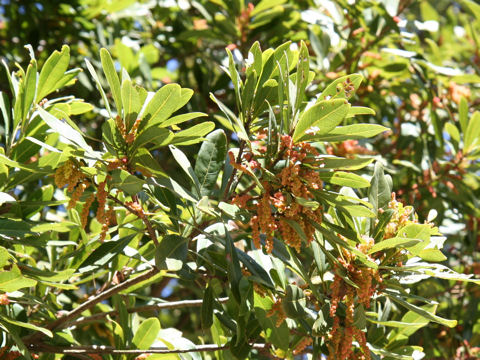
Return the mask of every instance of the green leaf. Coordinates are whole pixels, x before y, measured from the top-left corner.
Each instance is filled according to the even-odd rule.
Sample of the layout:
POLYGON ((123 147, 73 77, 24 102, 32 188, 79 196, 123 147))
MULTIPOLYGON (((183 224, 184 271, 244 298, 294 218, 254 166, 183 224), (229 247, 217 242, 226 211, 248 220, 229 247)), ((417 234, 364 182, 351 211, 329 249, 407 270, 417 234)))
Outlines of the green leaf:
POLYGON ((135 195, 142 190, 142 188, 145 183, 145 181, 135 176, 124 170, 120 169, 117 169, 112 172, 112 186, 118 187, 120 189, 131 195, 135 195))
POLYGON ((343 98, 348 99, 352 97, 355 93, 359 87, 363 79, 363 76, 359 74, 352 74, 341 77, 337 79, 327 86, 327 88, 322 92, 318 98, 318 101, 333 99, 343 98))
POLYGON ((0 272, 0 291, 7 292, 11 292, 16 291, 23 288, 32 287, 36 285, 38 281, 24 277, 21 273, 17 265, 13 265, 10 271, 4 271, 0 272))
POLYGON ((64 232, 68 232, 75 228, 78 228, 79 225, 77 223, 66 221, 61 221, 63 222, 53 223, 45 223, 36 225, 30 229, 32 231, 41 233, 49 231, 64 232))
POLYGON ((1 231, 0 235, 8 237, 16 237, 18 238, 27 236, 35 233, 31 230, 32 226, 31 224, 25 221, 4 218, 0 218, 0 227, 1 231))
POLYGON ((422 308, 412 304, 406 301, 402 298, 398 296, 393 294, 387 293, 387 297, 406 308, 431 321, 447 326, 451 328, 455 327, 457 324, 457 320, 450 320, 442 318, 422 308))
POLYGON ((336 185, 347 186, 354 188, 362 188, 370 186, 370 182, 364 178, 360 176, 353 173, 349 173, 340 171, 335 171, 337 172, 332 172, 328 173, 322 172, 319 173, 320 177, 322 180, 336 185))
POLYGON ((202 137, 212 131, 215 127, 214 123, 210 121, 207 121, 202 123, 188 128, 188 129, 180 131, 175 133, 171 143, 178 146, 181 145, 189 145, 197 143, 205 139, 202 137))
POLYGON ((304 96, 306 87, 309 81, 309 54, 308 49, 303 40, 302 42, 301 40, 299 59, 297 66, 296 79, 296 89, 294 109, 295 113, 299 109, 303 101, 304 96))
POLYGON ((198 177, 200 191, 199 196, 210 196, 215 186, 219 174, 223 167, 225 161, 227 149, 227 141, 225 133, 221 128, 212 132, 207 136, 200 149, 198 155, 195 165, 195 172, 197 179, 198 177))
POLYGON ((352 124, 354 125, 338 126, 327 134, 319 135, 307 135, 304 137, 304 141, 319 141, 338 142, 348 140, 355 140, 368 138, 373 137, 381 133, 389 130, 388 128, 381 125, 375 124, 352 124))
POLYGON ((112 114, 108 100, 106 95, 104 91, 97 73, 96 73, 95 69, 92 65, 88 60, 89 59, 85 59, 85 61, 87 68, 94 80, 103 100, 105 107, 111 118, 114 118, 113 114, 112 114))
POLYGON ((240 291, 240 283, 242 278, 242 274, 238 255, 233 240, 230 235, 226 228, 225 230, 225 254, 227 261, 227 275, 232 292, 238 304, 242 304, 242 297, 240 291))
POLYGON ((151 317, 143 321, 134 335, 132 342, 136 349, 149 349, 156 339, 161 329, 159 319, 151 317))
POLYGON ((159 177, 169 177, 164 171, 158 162, 146 148, 140 148, 136 153, 135 158, 134 156, 133 162, 135 165, 137 170, 147 171, 147 172, 159 177))
POLYGON ((123 107, 123 118, 125 122, 126 131, 129 132, 131 128, 137 119, 140 111, 142 107, 139 94, 134 86, 130 80, 123 80, 121 88, 121 96, 123 107))
POLYGON ((214 296, 213 289, 211 285, 210 285, 205 289, 204 293, 201 311, 201 320, 202 326, 205 330, 206 329, 211 327, 213 323, 213 316, 214 296))
POLYGON ((195 198, 193 194, 192 194, 186 190, 179 184, 174 180, 171 178, 159 178, 157 179, 149 179, 149 181, 153 183, 156 186, 160 186, 169 189, 181 199, 190 201, 194 203, 197 203, 198 199, 195 198))
POLYGON ((169 130, 164 128, 156 127, 152 127, 147 130, 149 131, 144 131, 139 135, 135 139, 130 150, 132 154, 135 154, 136 150, 142 147, 147 147, 152 150, 160 147, 168 145, 174 137, 173 133, 169 130))
POLYGON ((185 154, 179 149, 172 145, 170 145, 169 148, 173 156, 176 161, 184 171, 185 173, 191 181, 198 193, 200 189, 200 184, 199 180, 190 163, 190 162, 185 154))
POLYGON ((120 114, 122 113, 122 95, 120 81, 110 54, 105 48, 100 49, 100 54, 103 70, 104 72, 112 93, 113 98, 117 109, 117 113, 120 114))
POLYGON ((172 113, 177 110, 177 104, 181 97, 181 87, 177 84, 168 84, 159 89, 146 106, 142 116, 143 120, 139 128, 139 133, 144 127, 147 128, 153 126, 160 125, 169 118, 172 113))
POLYGON ((351 159, 336 157, 326 157, 321 160, 324 164, 324 169, 347 170, 358 170, 363 168, 371 163, 375 159, 369 158, 357 158, 351 159))
POLYGON ((155 262, 157 267, 161 270, 177 271, 181 269, 186 258, 188 249, 187 245, 188 241, 188 238, 184 238, 178 235, 170 234, 163 237, 155 251, 155 262))
POLYGON ((255 313, 257 318, 263 329, 265 329, 265 336, 268 341, 281 349, 286 350, 289 344, 285 339, 289 339, 289 329, 284 321, 278 328, 276 325, 276 321, 277 317, 275 315, 273 316, 267 317, 267 311, 271 309, 273 302, 269 297, 262 298, 258 294, 254 294, 255 309, 255 313))
POLYGON ((407 248, 420 242, 423 240, 417 239, 398 237, 393 237, 395 238, 390 238, 379 242, 372 246, 372 247, 368 252, 368 254, 374 253, 382 250, 396 248, 407 248))
POLYGON ((467 128, 468 120, 468 112, 469 114, 468 104, 466 98, 462 96, 460 100, 459 107, 459 122, 461 126, 462 131, 464 134, 467 128))
POLYGON ((480 146, 480 111, 475 111, 468 123, 467 128, 464 134, 464 152, 467 154, 474 150, 480 146))
POLYGON ((49 330, 47 329, 33 324, 20 321, 9 318, 0 314, 0 322, 7 322, 11 324, 32 330, 43 333, 45 335, 51 338, 53 338, 53 333, 49 330))
POLYGON ((304 293, 302 289, 295 285, 287 285, 286 292, 285 296, 282 302, 283 309, 284 309, 287 316, 291 318, 300 318, 306 315, 305 307, 306 309, 306 298, 304 293))
POLYGON ((4 123, 5 138, 8 139, 10 138, 10 128, 11 114, 11 110, 10 103, 8 95, 4 92, 0 92, 0 107, 4 123))
POLYGON ((37 101, 40 101, 49 94, 56 90, 62 85, 60 81, 61 81, 68 67, 70 58, 70 50, 67 45, 63 45, 60 52, 55 50, 45 62, 40 73, 38 82, 37 101))
POLYGON ((81 273, 89 272, 99 268, 99 267, 103 267, 120 254, 123 253, 124 248, 130 243, 137 234, 131 234, 117 240, 108 241, 104 242, 97 248, 77 267, 81 273))
POLYGON ((350 108, 346 118, 350 118, 354 117, 358 115, 374 115, 376 114, 374 110, 370 108, 366 107, 354 106, 350 108))
POLYGON ((37 68, 36 61, 32 60, 28 66, 25 78, 21 80, 19 87, 19 92, 16 99, 14 107, 14 128, 19 124, 23 125, 32 106, 34 101, 36 92, 37 72, 36 73, 37 68))
POLYGON ((380 162, 376 162, 373 176, 371 180, 371 184, 368 195, 369 201, 373 205, 373 209, 376 214, 379 209, 386 207, 391 198, 391 189, 389 184, 384 174, 383 167, 380 162))
POLYGON ((341 123, 347 114, 350 106, 346 100, 340 99, 336 100, 328 100, 319 102, 311 107, 302 114, 296 126, 292 138, 295 143, 301 141, 309 135, 320 135, 328 133, 341 123))
POLYGON ((166 127, 179 124, 196 118, 208 116, 207 114, 199 112, 191 112, 193 113, 188 113, 175 116, 168 119, 164 121, 159 124, 160 127, 166 127))
POLYGON ((88 154, 93 157, 98 158, 98 156, 93 150, 86 142, 82 134, 66 123, 61 121, 43 109, 39 107, 37 110, 40 116, 51 129, 58 133, 64 138, 68 140, 70 144, 71 143, 78 146, 82 149, 88 154))

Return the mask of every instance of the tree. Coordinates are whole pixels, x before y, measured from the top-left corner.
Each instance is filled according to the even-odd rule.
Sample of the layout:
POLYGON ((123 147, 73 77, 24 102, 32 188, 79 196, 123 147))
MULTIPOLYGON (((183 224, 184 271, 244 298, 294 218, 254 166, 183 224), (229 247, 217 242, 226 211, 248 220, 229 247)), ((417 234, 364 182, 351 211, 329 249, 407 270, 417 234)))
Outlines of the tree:
MULTIPOLYGON (((286 358, 373 359, 470 358, 477 351, 479 319, 470 315, 478 306, 478 280, 468 274, 478 271, 476 249, 479 138, 479 112, 469 113, 469 102, 476 104, 476 88, 458 84, 477 83, 478 51, 475 31, 480 9, 474 2, 440 3, 437 11, 426 2, 328 2, 321 6, 308 2, 196 2, 179 9, 126 1, 121 4, 78 2, 68 8, 70 26, 98 30, 99 38, 89 37, 86 48, 72 27, 64 37, 74 44, 49 53, 11 48, 5 58, 31 57, 16 69, 4 62, 8 89, 2 90, 0 106, 3 118, 0 160, 0 312, 3 357, 78 358, 132 359, 137 358, 286 358), (467 232, 444 228, 467 223, 467 232), (465 34, 463 41, 451 35, 452 28, 465 34), (459 295, 470 291, 468 308, 459 295), (457 42, 458 52, 443 52, 457 42), (420 333, 433 344, 421 342, 420 333)), ((7 12, 6 33, 16 32, 16 12, 7 12)))

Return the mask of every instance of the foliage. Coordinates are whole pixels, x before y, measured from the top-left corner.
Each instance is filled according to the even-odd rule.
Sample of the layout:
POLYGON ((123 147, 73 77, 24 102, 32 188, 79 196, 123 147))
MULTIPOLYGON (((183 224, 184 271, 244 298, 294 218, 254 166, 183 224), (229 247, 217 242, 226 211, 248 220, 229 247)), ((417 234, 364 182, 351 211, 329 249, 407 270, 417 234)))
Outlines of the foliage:
POLYGON ((0 40, 4 46, 4 84, 1 89, 0 167, 0 356, 10 358, 201 359, 327 358, 332 359, 469 359, 479 353, 480 305, 479 281, 470 274, 480 272, 478 253, 480 114, 472 111, 478 103, 480 7, 472 1, 447 2, 375 1, 237 1, 153 2, 77 0, 54 7, 47 1, 2 4, 0 40))

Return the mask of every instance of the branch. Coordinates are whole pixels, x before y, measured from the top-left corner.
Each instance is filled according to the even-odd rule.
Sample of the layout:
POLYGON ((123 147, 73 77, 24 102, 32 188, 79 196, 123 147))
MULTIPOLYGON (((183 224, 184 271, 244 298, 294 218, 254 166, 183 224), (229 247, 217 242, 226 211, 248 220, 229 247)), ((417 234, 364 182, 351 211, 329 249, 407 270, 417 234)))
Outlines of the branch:
MULTIPOLYGON (((159 272, 158 268, 152 268, 143 274, 119 284, 97 295, 92 297, 88 300, 62 317, 45 326, 48 330, 53 330, 81 315, 81 313, 91 308, 100 302, 107 299, 117 293, 143 281, 147 280, 159 272)), ((32 344, 45 336, 42 332, 38 332, 24 339, 25 344, 32 344)))
MULTIPOLYGON (((45 344, 30 344, 29 349, 33 351, 40 351, 45 353, 68 354, 74 355, 77 354, 127 354, 131 355, 150 354, 170 354, 196 352, 208 352, 228 349, 230 345, 221 345, 221 346, 214 344, 198 345, 190 349, 170 349, 166 347, 153 347, 149 349, 142 350, 136 349, 117 349, 113 347, 100 345, 82 346, 62 347, 45 344)), ((250 345, 255 349, 264 349, 269 347, 269 344, 255 343, 250 345)))
MULTIPOLYGON (((177 308, 186 307, 197 307, 202 306, 204 300, 184 300, 182 301, 175 301, 141 306, 133 308, 128 308, 127 311, 129 313, 135 313, 139 312, 156 310, 177 308)), ((69 327, 77 326, 82 324, 96 321, 102 319, 107 316, 114 316, 118 315, 118 311, 114 310, 109 312, 104 312, 92 315, 93 316, 83 317, 79 318, 77 321, 69 323, 62 324, 62 328, 69 327)), ((220 303, 225 303, 230 299, 227 297, 216 299, 220 303)))

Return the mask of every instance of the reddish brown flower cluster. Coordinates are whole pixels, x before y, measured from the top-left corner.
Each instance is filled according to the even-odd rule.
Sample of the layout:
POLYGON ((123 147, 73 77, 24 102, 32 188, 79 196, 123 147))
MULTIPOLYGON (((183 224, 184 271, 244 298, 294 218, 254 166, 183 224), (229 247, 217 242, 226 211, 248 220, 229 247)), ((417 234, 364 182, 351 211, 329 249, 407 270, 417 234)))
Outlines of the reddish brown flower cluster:
POLYGON ((302 353, 305 349, 305 348, 309 346, 313 343, 313 339, 310 337, 305 337, 301 339, 301 340, 297 345, 293 351, 293 355, 297 355, 302 353))
MULTIPOLYGON (((334 319, 334 324, 328 336, 329 342, 329 355, 328 359, 344 360, 349 359, 370 359, 370 353, 367 345, 365 333, 354 325, 354 312, 356 303, 362 304, 366 308, 370 308, 370 301, 382 280, 377 270, 365 267, 360 267, 355 265, 355 254, 344 250, 343 254, 344 256, 338 259, 341 267, 346 270, 347 276, 359 287, 357 289, 345 282, 339 274, 339 268, 335 269, 334 281, 331 287, 332 292, 331 297, 330 316, 334 319), (346 307, 346 315, 342 327, 340 317, 336 315, 340 301, 344 303, 346 307), (361 351, 356 353, 352 347, 352 343, 354 339, 359 343, 361 351)), ((368 238, 364 244, 359 244, 356 249, 366 254, 370 248, 375 244, 373 238, 368 238)))
POLYGON ((9 351, 9 348, 5 346, 5 347, 0 348, 0 359, 5 360, 14 360, 20 357, 21 357, 22 354, 18 351, 9 351))
POLYGON ((388 205, 389 208, 394 210, 394 213, 389 222, 386 226, 385 229, 384 239, 392 238, 396 235, 399 229, 410 223, 416 223, 418 220, 410 220, 411 216, 414 212, 413 207, 409 206, 404 207, 402 203, 396 200, 396 196, 394 192, 391 195, 391 200, 388 205))
POLYGON ((9 305, 10 303, 10 301, 7 294, 0 294, 0 305, 9 305))
POLYGON ((145 217, 145 213, 143 208, 139 202, 135 201, 126 201, 125 204, 129 210, 131 212, 136 215, 140 218, 142 219, 145 217))
MULTIPOLYGON (((255 293, 256 293, 263 298, 264 298, 267 296, 267 292, 262 286, 255 282, 253 282, 253 289, 255 293)), ((252 275, 247 269, 243 268, 242 269, 242 274, 246 277, 248 277, 252 275)))
MULTIPOLYGON (((321 223, 322 219, 322 209, 314 200, 312 190, 322 189, 323 184, 316 170, 319 164, 315 158, 319 154, 310 144, 303 142, 295 145, 289 135, 282 135, 277 163, 281 161, 285 162, 283 169, 277 173, 275 182, 270 179, 261 181, 264 191, 260 196, 254 197, 248 194, 236 195, 232 202, 245 209, 254 210, 255 214, 251 219, 252 235, 255 246, 260 248, 260 234, 266 234, 266 250, 270 253, 273 249, 273 240, 275 233, 288 245, 294 248, 299 252, 302 244, 302 238, 304 234, 308 244, 312 241, 315 230, 311 222, 321 223), (298 224, 299 228, 295 229, 294 223, 298 224), (298 231, 303 232, 301 236, 298 231)), ((235 162, 234 156, 230 153, 230 161, 236 169, 248 175, 253 175, 253 170, 261 168, 259 162, 253 159, 252 153, 248 153, 243 157, 250 161, 245 164, 235 162)), ((264 148, 259 145, 259 152, 265 152, 264 148)), ((258 138, 263 139, 265 134, 260 133, 258 138)))
POLYGON ((116 115, 115 122, 123 138, 127 143, 128 144, 132 144, 135 139, 138 129, 139 126, 141 122, 141 119, 137 119, 128 133, 123 120, 120 116, 116 115))
POLYGON ((275 325, 276 327, 280 327, 287 317, 284 311, 282 303, 283 298, 278 298, 276 302, 272 305, 272 307, 267 313, 267 317, 272 317, 276 315, 277 317, 276 323, 275 325))
POLYGON ((334 145, 327 145, 326 150, 328 154, 343 157, 352 158, 356 156, 354 155, 361 154, 373 154, 375 153, 362 146, 358 144, 358 140, 347 140, 334 145))

